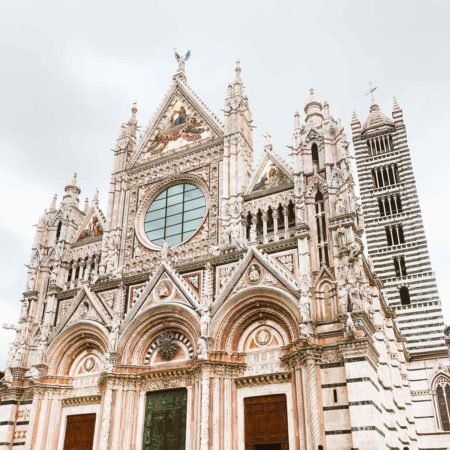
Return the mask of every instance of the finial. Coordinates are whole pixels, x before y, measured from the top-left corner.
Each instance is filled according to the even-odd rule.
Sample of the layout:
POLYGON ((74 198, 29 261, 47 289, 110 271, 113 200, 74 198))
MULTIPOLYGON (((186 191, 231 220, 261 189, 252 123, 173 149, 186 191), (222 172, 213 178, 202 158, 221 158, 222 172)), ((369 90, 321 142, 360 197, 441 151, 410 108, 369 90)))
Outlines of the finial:
POLYGON ((132 104, 132 109, 130 110, 134 113, 138 112, 137 111, 137 102, 135 99, 132 104))
POLYGON ((270 134, 268 133, 267 133, 263 135, 263 137, 265 140, 264 151, 271 151, 272 149, 272 138, 270 134))
POLYGON ((71 181, 69 184, 73 186, 77 186, 77 173, 75 172, 71 181))
POLYGON ((52 211, 56 209, 56 206, 57 194, 54 194, 54 196, 52 198, 49 210, 52 211))
POLYGON ((376 85, 374 88, 372 80, 368 83, 370 87, 370 88, 366 95, 371 95, 371 104, 374 105, 375 103, 373 92, 377 89, 376 85))
POLYGON ((353 110, 352 117, 352 121, 350 122, 355 123, 359 122, 359 120, 356 113, 356 110, 353 110))
POLYGON ((86 214, 89 208, 89 200, 86 196, 84 204, 84 211, 82 211, 86 214))
POLYGON ((299 129, 300 127, 300 115, 298 110, 297 109, 294 113, 294 129, 299 129))
POLYGON ((175 48, 174 50, 175 54, 175 59, 177 60, 178 64, 178 70, 176 75, 180 75, 184 76, 185 72, 185 65, 186 61, 190 58, 191 53, 190 50, 187 51, 184 57, 178 54, 178 53, 175 48))
POLYGON ((235 70, 236 76, 236 80, 240 80, 241 78, 241 71, 240 60, 237 60, 236 63, 235 70))
POLYGON ((99 201, 99 192, 98 188, 96 188, 93 198, 93 203, 97 205, 99 201))

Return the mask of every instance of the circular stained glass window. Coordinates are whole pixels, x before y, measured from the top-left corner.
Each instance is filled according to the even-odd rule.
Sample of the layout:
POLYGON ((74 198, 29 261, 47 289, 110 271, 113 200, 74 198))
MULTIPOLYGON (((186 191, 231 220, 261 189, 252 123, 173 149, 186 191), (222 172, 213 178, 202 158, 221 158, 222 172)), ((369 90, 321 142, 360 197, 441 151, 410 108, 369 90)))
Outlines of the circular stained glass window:
POLYGON ((170 187, 159 194, 152 202, 149 207, 145 216, 144 229, 147 237, 154 245, 162 246, 165 241, 171 247, 187 240, 193 236, 201 225, 204 216, 205 208, 205 198, 203 192, 195 185, 186 183, 182 183, 170 187))

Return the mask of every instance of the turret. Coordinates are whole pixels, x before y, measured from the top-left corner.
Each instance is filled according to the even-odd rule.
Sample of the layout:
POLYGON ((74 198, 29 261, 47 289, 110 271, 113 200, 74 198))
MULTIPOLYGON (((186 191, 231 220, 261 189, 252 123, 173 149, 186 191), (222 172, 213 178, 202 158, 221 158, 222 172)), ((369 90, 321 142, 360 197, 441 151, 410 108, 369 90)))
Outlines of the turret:
POLYGON ((62 203, 65 204, 74 204, 78 205, 79 201, 78 197, 81 191, 77 184, 77 175, 75 172, 72 179, 66 186, 64 190, 65 193, 63 197, 62 203))

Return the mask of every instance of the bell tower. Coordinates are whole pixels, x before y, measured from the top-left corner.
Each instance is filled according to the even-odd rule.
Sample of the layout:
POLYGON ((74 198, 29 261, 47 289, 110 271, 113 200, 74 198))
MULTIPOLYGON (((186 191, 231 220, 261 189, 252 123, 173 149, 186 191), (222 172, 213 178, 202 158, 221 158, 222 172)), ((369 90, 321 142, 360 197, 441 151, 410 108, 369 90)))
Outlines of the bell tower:
POLYGON ((384 285, 384 293, 391 307, 395 310, 399 327, 406 339, 408 351, 415 354, 436 351, 446 352, 442 311, 436 281, 431 265, 418 197, 402 110, 395 98, 391 118, 383 114, 373 98, 368 117, 362 126, 355 113, 351 123, 356 156, 356 161, 366 225, 368 252, 373 261, 375 270, 384 285))

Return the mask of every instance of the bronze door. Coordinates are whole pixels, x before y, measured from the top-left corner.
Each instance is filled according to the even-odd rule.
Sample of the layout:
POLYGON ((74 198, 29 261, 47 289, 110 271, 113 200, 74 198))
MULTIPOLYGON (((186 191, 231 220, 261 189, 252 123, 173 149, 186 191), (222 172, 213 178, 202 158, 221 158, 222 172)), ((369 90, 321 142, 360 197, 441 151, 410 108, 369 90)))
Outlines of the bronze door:
POLYGON ((275 395, 245 398, 244 401, 245 426, 245 450, 289 450, 288 437, 286 395, 281 395, 275 395))
POLYGON ((174 390, 160 391, 147 394, 144 428, 143 446, 143 450, 185 450, 186 420, 187 392, 186 389, 176 389, 174 390))
POLYGON ((96 414, 82 414, 76 415, 67 416, 67 421, 64 444, 64 450, 92 450, 93 446, 95 426, 96 414))

